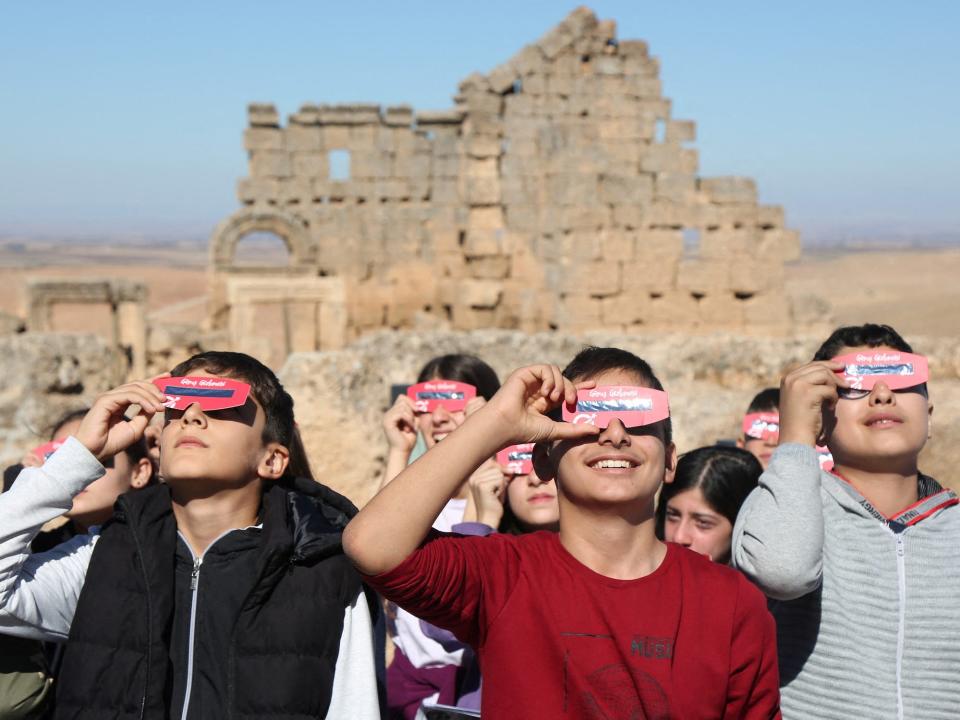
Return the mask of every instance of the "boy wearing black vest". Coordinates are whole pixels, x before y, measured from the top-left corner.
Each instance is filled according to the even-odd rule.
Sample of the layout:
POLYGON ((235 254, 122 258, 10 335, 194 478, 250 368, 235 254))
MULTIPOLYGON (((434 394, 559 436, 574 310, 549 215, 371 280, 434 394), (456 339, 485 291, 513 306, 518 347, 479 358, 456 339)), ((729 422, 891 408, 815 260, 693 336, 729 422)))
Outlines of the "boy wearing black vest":
POLYGON ((58 718, 151 718, 276 717, 379 718, 371 613, 361 581, 341 551, 341 531, 356 511, 349 501, 313 480, 293 420, 293 402, 272 372, 252 357, 238 353, 212 352, 197 355, 173 369, 173 376, 229 378, 251 386, 243 406, 204 410, 197 401, 178 410, 153 382, 131 383, 101 395, 67 444, 0 499, 0 632, 38 638, 68 640, 57 692, 58 718), (44 522, 63 513, 78 493, 104 473, 98 458, 112 455, 140 438, 154 413, 165 413, 160 464, 164 484, 121 496, 113 519, 98 532, 78 537, 45 554, 28 556, 28 543, 44 522), (123 415, 134 404, 142 408, 129 422, 123 415))

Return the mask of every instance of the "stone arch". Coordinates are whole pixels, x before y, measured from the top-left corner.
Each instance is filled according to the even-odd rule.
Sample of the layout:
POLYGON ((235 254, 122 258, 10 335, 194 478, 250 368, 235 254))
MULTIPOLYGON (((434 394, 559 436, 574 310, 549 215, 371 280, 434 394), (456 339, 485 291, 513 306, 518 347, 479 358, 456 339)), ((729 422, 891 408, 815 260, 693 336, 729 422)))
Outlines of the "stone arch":
POLYGON ((312 241, 305 221, 296 215, 277 209, 243 208, 222 221, 214 230, 210 242, 210 256, 212 266, 217 270, 228 270, 234 266, 234 258, 237 245, 244 236, 256 232, 270 232, 282 239, 290 254, 290 267, 299 267, 310 266, 316 264, 316 247, 312 241))

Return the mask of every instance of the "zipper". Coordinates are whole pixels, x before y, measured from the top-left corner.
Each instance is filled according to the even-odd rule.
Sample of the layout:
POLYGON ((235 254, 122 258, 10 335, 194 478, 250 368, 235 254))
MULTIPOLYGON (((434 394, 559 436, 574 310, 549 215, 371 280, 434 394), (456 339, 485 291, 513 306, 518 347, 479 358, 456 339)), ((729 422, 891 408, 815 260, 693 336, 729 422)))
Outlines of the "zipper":
POLYGON ((192 690, 197 609, 198 603, 200 570, 206 553, 223 537, 234 530, 230 529, 222 533, 213 540, 200 556, 196 556, 192 548, 178 529, 178 535, 190 553, 193 560, 193 567, 191 571, 190 587, 191 593, 191 603, 188 645, 188 652, 186 674, 186 681, 181 716, 181 720, 187 720, 192 690))
POLYGON ((898 720, 904 720, 904 712, 902 692, 902 666, 904 645, 906 601, 905 552, 903 536, 905 529, 895 533, 898 577, 899 609, 896 660, 896 685, 898 720))

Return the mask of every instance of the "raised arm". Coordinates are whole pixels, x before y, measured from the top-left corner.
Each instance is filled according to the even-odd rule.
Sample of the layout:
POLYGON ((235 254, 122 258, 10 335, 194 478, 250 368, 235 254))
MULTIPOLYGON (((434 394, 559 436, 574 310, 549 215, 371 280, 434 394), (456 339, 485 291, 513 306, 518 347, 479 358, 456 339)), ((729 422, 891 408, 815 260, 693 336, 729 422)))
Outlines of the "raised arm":
POLYGON ((770 597, 782 600, 795 599, 815 590, 821 583, 824 526, 821 493, 821 472, 815 447, 822 430, 822 416, 837 400, 837 388, 846 383, 833 372, 838 364, 830 362, 813 362, 786 375, 781 385, 781 424, 780 445, 775 452, 768 468, 760 478, 759 485, 746 500, 738 515, 733 534, 733 564, 747 574, 770 597))
POLYGON ((463 425, 426 453, 379 492, 348 525, 343 536, 344 548, 359 570, 366 575, 375 575, 392 570, 411 554, 425 538, 433 522, 449 498, 478 466, 500 449, 510 444, 589 436, 598 432, 593 426, 555 423, 543 414, 562 401, 574 404, 577 391, 556 366, 539 365, 521 369, 513 373, 490 402, 468 418, 463 425))
POLYGON ((41 466, 24 468, 9 491, 0 496, 0 633, 46 640, 64 640, 67 636, 93 547, 93 537, 79 536, 45 553, 30 555, 30 545, 44 524, 70 510, 73 497, 105 472, 103 466, 74 437, 70 439, 41 466))

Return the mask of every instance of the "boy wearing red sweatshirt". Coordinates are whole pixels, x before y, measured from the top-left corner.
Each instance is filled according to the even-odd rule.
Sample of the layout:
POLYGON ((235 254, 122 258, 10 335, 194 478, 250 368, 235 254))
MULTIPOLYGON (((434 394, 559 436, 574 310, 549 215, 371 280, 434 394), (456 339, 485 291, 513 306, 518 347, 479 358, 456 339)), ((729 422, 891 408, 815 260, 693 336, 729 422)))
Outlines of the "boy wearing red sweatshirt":
POLYGON ((587 348, 562 372, 556 366, 542 365, 516 370, 493 399, 446 439, 405 470, 361 511, 344 532, 344 548, 357 567, 382 594, 432 623, 448 629, 477 650, 484 677, 483 718, 779 718, 779 700, 774 625, 761 594, 739 573, 655 536, 655 494, 676 460, 669 415, 649 423, 637 419, 642 413, 608 414, 598 425, 556 421, 546 415, 564 405, 570 414, 582 410, 577 390, 625 388, 649 407, 666 407, 666 395, 649 365, 631 353, 612 348, 587 348), (520 536, 458 537, 430 532, 430 523, 451 493, 482 461, 504 446, 535 441, 537 475, 557 479, 560 508, 560 533, 539 532, 520 536))

